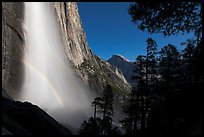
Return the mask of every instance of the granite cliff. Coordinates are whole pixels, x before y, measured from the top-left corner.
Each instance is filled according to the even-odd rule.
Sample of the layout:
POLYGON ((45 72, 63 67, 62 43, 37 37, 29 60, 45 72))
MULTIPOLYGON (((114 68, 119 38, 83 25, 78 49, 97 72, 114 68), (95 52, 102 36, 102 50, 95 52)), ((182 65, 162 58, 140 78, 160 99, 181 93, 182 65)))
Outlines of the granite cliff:
POLYGON ((23 69, 24 71, 22 60, 23 54, 24 42, 23 25, 22 27, 24 16, 24 4, 19 2, 14 3, 10 2, 3 2, 2 5, 2 87, 8 92, 13 95, 20 90, 23 80, 23 74, 24 76, 23 69))
POLYGON ((82 25, 78 11, 77 3, 73 2, 56 2, 52 4, 54 5, 53 6, 56 10, 56 12, 58 20, 61 30, 61 36, 64 43, 65 55, 65 57, 69 60, 77 67, 86 59, 90 60, 94 60, 93 61, 95 64, 96 62, 95 58, 91 50, 88 46, 88 44, 86 40, 86 36, 84 31, 82 27, 82 25))
POLYGON ((96 55, 94 55, 92 51, 88 46, 88 44, 86 40, 86 35, 83 29, 81 20, 78 11, 77 3, 75 2, 62 2, 58 3, 54 3, 53 5, 56 10, 56 13, 58 17, 58 21, 60 25, 61 29, 61 34, 64 44, 65 54, 65 58, 66 58, 72 63, 77 75, 82 79, 88 87, 89 87, 95 92, 100 94, 105 86, 106 82, 111 82, 112 87, 114 88, 116 92, 121 91, 122 93, 122 90, 129 91, 130 87, 130 86, 124 77, 121 71, 120 71, 115 67, 114 67, 96 55))
MULTIPOLYGON (((78 11, 77 2, 55 2, 51 3, 56 12, 56 14, 60 28, 61 36, 65 53, 64 56, 66 60, 72 65, 77 76, 84 81, 85 85, 89 87, 95 92, 100 93, 103 91, 103 87, 105 87, 105 83, 110 81, 112 82, 112 86, 117 87, 113 89, 122 90, 124 89, 128 91, 130 87, 123 75, 116 67, 114 67, 105 61, 94 55, 88 45, 85 32, 84 32, 78 11), (95 76, 93 77, 90 75, 91 71, 87 70, 87 67, 90 68, 93 66, 100 71, 106 75, 110 75, 112 76, 102 79, 93 72, 95 76), (84 64, 89 65, 83 68, 84 64)), ((24 70, 22 61, 24 48, 24 35, 23 31, 24 9, 24 4, 19 2, 20 3, 10 3, 4 2, 2 5, 2 42, 2 87, 11 95, 16 95, 20 91, 23 80, 24 70)))
MULTIPOLYGON (((114 97, 117 99, 116 104, 124 101, 129 93, 130 89, 130 86, 127 81, 122 72, 116 67, 94 54, 88 46, 86 39, 86 35, 83 29, 82 24, 78 11, 77 2, 53 2, 55 3, 50 3, 56 11, 57 20, 59 24, 60 28, 60 36, 63 42, 64 54, 65 61, 69 62, 72 66, 73 70, 79 79, 82 79, 85 85, 91 89, 94 94, 100 95, 105 87, 106 83, 108 83, 112 86, 114 93, 114 97)), ((24 3, 20 2, 15 3, 9 2, 3 2, 2 5, 2 88, 4 88, 6 92, 2 92, 3 97, 10 98, 14 98, 19 95, 24 78, 24 65, 22 60, 24 56, 25 39, 24 32, 24 3)), ((15 103, 9 103, 12 109, 15 103)), ((4 131, 7 131, 4 126, 4 131)))

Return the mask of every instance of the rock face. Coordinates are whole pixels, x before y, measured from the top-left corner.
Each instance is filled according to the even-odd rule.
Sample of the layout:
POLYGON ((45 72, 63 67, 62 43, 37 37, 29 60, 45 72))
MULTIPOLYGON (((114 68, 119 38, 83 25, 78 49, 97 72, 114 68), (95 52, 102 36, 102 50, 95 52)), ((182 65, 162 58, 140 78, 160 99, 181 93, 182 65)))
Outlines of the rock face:
MULTIPOLYGON (((118 84, 118 79, 120 79, 120 84, 128 90, 129 86, 126 80, 123 75, 116 67, 112 67, 110 64, 94 55, 89 47, 87 42, 85 33, 82 27, 82 24, 79 16, 77 4, 76 2, 55 2, 50 4, 56 9, 56 14, 60 28, 61 36, 65 53, 64 55, 67 60, 71 63, 75 71, 79 78, 83 80, 85 84, 95 91, 101 92, 106 82, 111 81, 115 86, 117 82, 118 84), (94 77, 90 75, 92 72, 82 68, 83 64, 87 64, 86 68, 87 67, 95 66, 99 70, 101 69, 107 76, 110 80, 105 79, 100 81, 96 73, 94 77)), ((24 68, 22 63, 24 44, 23 22, 24 14, 24 3, 8 3, 4 2, 2 10, 2 46, 2 85, 5 90, 10 94, 15 95, 11 92, 19 92, 23 81, 24 68)))
POLYGON ((109 83, 113 89, 113 92, 114 90, 116 96, 124 96, 128 94, 130 89, 130 85, 127 82, 123 75, 118 68, 111 65, 109 63, 97 56, 95 56, 96 59, 99 65, 100 66, 93 64, 91 60, 85 60, 79 67, 79 69, 84 77, 85 77, 88 82, 91 89, 100 94, 106 85, 106 83, 109 83))
POLYGON ((98 93, 101 93, 104 87, 106 82, 111 82, 113 87, 117 87, 121 90, 125 89, 125 92, 129 90, 130 86, 124 77, 120 70, 119 70, 115 67, 114 67, 107 62, 101 59, 92 53, 91 49, 88 46, 85 33, 82 27, 82 23, 79 16, 77 4, 76 2, 56 2, 52 4, 55 9, 56 9, 56 13, 58 18, 58 22, 60 26, 62 39, 64 43, 65 57, 66 58, 72 63, 77 75, 81 79, 94 91, 98 93), (105 78, 102 79, 101 76, 105 78), (115 83, 119 83, 118 85, 115 83))
POLYGON ((14 101, 7 93, 4 88, 3 90, 2 88, 2 97, 6 98, 10 100, 14 101))
POLYGON ((24 4, 18 2, 14 3, 10 2, 3 2, 2 5, 2 87, 8 91, 9 93, 13 91, 19 92, 18 91, 20 90, 23 80, 23 64, 21 60, 23 56, 24 38, 23 30, 22 26, 24 15, 24 4))
POLYGON ((88 46, 88 44, 86 40, 86 36, 84 30, 83 30, 81 21, 79 16, 77 4, 76 2, 56 2, 52 4, 56 10, 57 15, 59 24, 61 28, 62 37, 64 44, 65 54, 66 52, 65 57, 68 59, 77 67, 86 59, 87 60, 92 60, 96 63, 95 57, 94 56, 91 50, 88 46))
POLYGON ((117 55, 113 55, 107 62, 108 62, 112 65, 117 67, 117 68, 121 70, 124 75, 124 76, 128 82, 131 86, 137 86, 137 82, 135 82, 132 78, 132 76, 138 75, 140 74, 138 74, 134 72, 133 72, 136 68, 135 64, 134 63, 129 61, 128 59, 120 55, 116 54, 117 55))

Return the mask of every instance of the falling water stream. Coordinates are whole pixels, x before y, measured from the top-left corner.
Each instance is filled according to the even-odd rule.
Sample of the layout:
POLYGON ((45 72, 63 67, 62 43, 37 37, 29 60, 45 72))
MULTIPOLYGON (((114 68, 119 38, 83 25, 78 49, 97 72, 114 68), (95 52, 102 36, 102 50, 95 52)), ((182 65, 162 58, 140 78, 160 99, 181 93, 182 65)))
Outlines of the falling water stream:
POLYGON ((54 10, 51 3, 33 2, 25 3, 25 19, 24 23, 25 47, 25 55, 23 61, 25 65, 25 75, 24 82, 20 96, 18 100, 31 102, 37 105, 43 109, 52 116, 58 121, 78 128, 82 121, 90 115, 90 93, 76 78, 73 71, 68 63, 64 57, 65 54, 63 48, 59 33, 59 27, 57 23, 57 19, 54 10))

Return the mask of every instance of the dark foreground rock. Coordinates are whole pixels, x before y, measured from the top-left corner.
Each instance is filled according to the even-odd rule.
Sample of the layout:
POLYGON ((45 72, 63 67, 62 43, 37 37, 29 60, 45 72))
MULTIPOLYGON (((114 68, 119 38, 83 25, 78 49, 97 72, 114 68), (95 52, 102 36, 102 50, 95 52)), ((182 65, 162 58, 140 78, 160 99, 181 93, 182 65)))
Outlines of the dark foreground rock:
POLYGON ((6 98, 2 97, 2 135, 6 134, 21 135, 30 135, 28 134, 35 135, 71 135, 72 133, 66 128, 60 124, 53 118, 50 116, 44 111, 37 106, 32 104, 28 102, 24 102, 24 103, 17 101, 13 101, 6 98))

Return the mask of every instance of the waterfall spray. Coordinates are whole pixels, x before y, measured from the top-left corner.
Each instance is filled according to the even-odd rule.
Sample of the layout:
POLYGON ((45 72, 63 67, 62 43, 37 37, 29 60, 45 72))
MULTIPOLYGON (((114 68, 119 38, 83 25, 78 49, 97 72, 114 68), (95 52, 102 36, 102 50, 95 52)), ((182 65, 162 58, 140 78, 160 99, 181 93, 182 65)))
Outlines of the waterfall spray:
POLYGON ((31 102, 37 105, 48 112, 53 117, 60 122, 74 126, 79 128, 79 124, 90 114, 90 92, 86 88, 79 84, 80 83, 76 78, 70 66, 66 61, 64 57, 64 52, 62 43, 60 38, 59 31, 59 27, 57 24, 57 20, 51 3, 34 2, 30 3, 25 3, 25 20, 24 24, 25 32, 24 30, 25 40, 25 55, 23 61, 25 65, 25 75, 24 82, 20 96, 18 100, 31 102))

